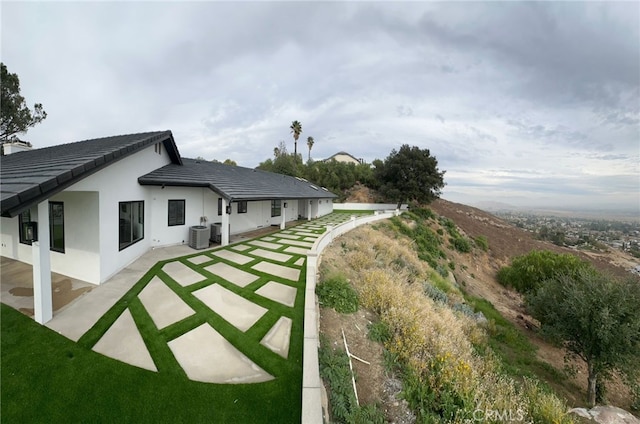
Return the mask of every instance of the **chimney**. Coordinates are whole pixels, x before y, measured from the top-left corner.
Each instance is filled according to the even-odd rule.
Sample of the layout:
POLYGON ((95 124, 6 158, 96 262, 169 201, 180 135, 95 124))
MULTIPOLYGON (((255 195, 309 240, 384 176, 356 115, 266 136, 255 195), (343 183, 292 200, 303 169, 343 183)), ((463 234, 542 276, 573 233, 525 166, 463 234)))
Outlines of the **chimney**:
POLYGON ((15 141, 10 141, 2 144, 3 154, 6 155, 23 151, 27 151, 32 150, 32 144, 29 142, 17 140, 13 140, 15 141))

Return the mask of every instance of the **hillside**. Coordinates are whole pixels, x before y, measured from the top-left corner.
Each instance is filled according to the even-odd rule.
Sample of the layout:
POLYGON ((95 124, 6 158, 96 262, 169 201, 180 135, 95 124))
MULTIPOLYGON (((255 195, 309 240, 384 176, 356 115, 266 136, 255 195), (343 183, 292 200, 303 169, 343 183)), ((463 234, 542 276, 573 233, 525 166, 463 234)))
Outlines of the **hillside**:
MULTIPOLYGON (((605 257, 593 258, 572 250, 534 239, 532 234, 515 227, 488 213, 475 208, 438 199, 429 207, 438 216, 428 221, 432 232, 441 234, 442 252, 447 259, 438 258, 438 273, 449 274, 448 280, 453 286, 448 292, 449 303, 462 302, 478 309, 484 300, 490 302, 486 314, 493 326, 487 330, 500 337, 524 337, 522 352, 507 345, 498 343, 499 356, 505 361, 514 363, 512 372, 535 375, 553 388, 568 406, 583 406, 586 392, 586 380, 582 364, 577 364, 577 374, 573 377, 563 375, 564 352, 548 344, 538 335, 536 322, 526 314, 520 295, 499 285, 496 280, 496 273, 500 267, 509 263, 512 258, 535 249, 543 249, 561 253, 571 253, 593 262, 598 268, 619 275, 628 275, 624 269, 610 264, 605 257), (447 237, 447 218, 453 222, 461 237, 472 241, 481 236, 489 242, 487 252, 476 246, 467 253, 458 252, 447 237), (494 319, 490 317, 492 307, 500 313, 494 319)), ((379 318, 374 311, 361 308, 356 314, 340 314, 329 308, 321 308, 321 332, 336 349, 344 343, 341 333, 343 329, 351 352, 371 363, 366 365, 354 359, 353 364, 358 377, 357 386, 363 403, 379 403, 389 421, 410 423, 415 419, 406 402, 395 398, 403 386, 385 364, 382 345, 367 338, 367 328, 379 318)), ((350 254, 351 243, 380 244, 380 236, 398 238, 399 250, 408 245, 417 250, 416 242, 402 236, 392 235, 388 228, 379 228, 372 233, 359 228, 344 236, 340 243, 334 242, 325 255, 327 259, 322 277, 331 273, 326 269, 345 269, 354 267, 353 263, 341 263, 346 252, 350 254)), ((608 389, 608 399, 610 403, 628 410, 630 406, 630 393, 621 385, 614 382, 608 389)), ((393 263, 411 263, 416 259, 407 257, 403 259, 396 258, 393 263)), ((350 270, 347 274, 353 284, 354 278, 360 278, 350 270)), ((432 271, 430 281, 438 280, 432 271)), ((437 288, 447 283, 435 282, 437 288)))

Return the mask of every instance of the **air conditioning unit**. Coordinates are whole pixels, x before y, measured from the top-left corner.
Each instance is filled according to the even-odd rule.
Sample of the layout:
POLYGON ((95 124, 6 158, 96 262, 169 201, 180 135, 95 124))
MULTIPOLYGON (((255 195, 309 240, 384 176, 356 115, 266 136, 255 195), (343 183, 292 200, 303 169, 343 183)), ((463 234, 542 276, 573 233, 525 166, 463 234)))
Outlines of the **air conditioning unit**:
POLYGON ((209 242, 210 228, 206 226, 191 226, 189 234, 189 246, 195 249, 204 249, 209 247, 209 242))
POLYGON ((215 223, 211 224, 210 229, 210 238, 209 240, 214 243, 221 243, 221 235, 222 223, 218 222, 219 223, 215 223))

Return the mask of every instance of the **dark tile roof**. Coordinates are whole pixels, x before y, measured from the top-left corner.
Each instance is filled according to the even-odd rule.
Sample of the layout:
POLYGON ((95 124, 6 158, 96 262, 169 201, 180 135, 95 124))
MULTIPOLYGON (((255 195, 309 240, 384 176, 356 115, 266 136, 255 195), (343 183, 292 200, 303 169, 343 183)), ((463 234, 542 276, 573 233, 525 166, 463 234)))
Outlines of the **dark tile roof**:
POLYGON ((1 215, 8 217, 15 216, 27 208, 44 200, 97 171, 153 143, 162 142, 174 163, 181 164, 181 159, 173 138, 171 131, 159 131, 102 138, 82 141, 16 153, 0 157, 0 193, 1 215))
POLYGON ((319 186, 302 179, 254 169, 192 159, 183 158, 183 165, 169 164, 139 178, 139 183, 143 185, 207 187, 231 201, 242 200, 296 199, 313 198, 336 198, 336 195, 319 186))

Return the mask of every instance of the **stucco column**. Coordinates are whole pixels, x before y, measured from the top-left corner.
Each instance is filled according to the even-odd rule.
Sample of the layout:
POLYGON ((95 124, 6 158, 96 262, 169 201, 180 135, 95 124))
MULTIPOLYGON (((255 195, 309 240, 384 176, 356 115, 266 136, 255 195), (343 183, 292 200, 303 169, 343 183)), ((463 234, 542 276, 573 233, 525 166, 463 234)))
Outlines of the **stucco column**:
POLYGON ((221 239, 221 246, 225 246, 229 244, 230 228, 229 224, 230 222, 230 215, 226 212, 228 204, 227 201, 223 196, 222 200, 222 204, 221 239))
POLYGON ((288 202, 283 202, 282 205, 283 206, 281 210, 282 211, 281 216, 281 218, 280 229, 283 230, 286 228, 286 209, 285 205, 289 206, 288 205, 288 202))
POLYGON ((53 315, 50 255, 49 213, 48 201, 44 201, 37 205, 38 217, 38 240, 32 243, 33 282, 34 296, 34 313, 36 322, 43 324, 51 320, 53 315))

